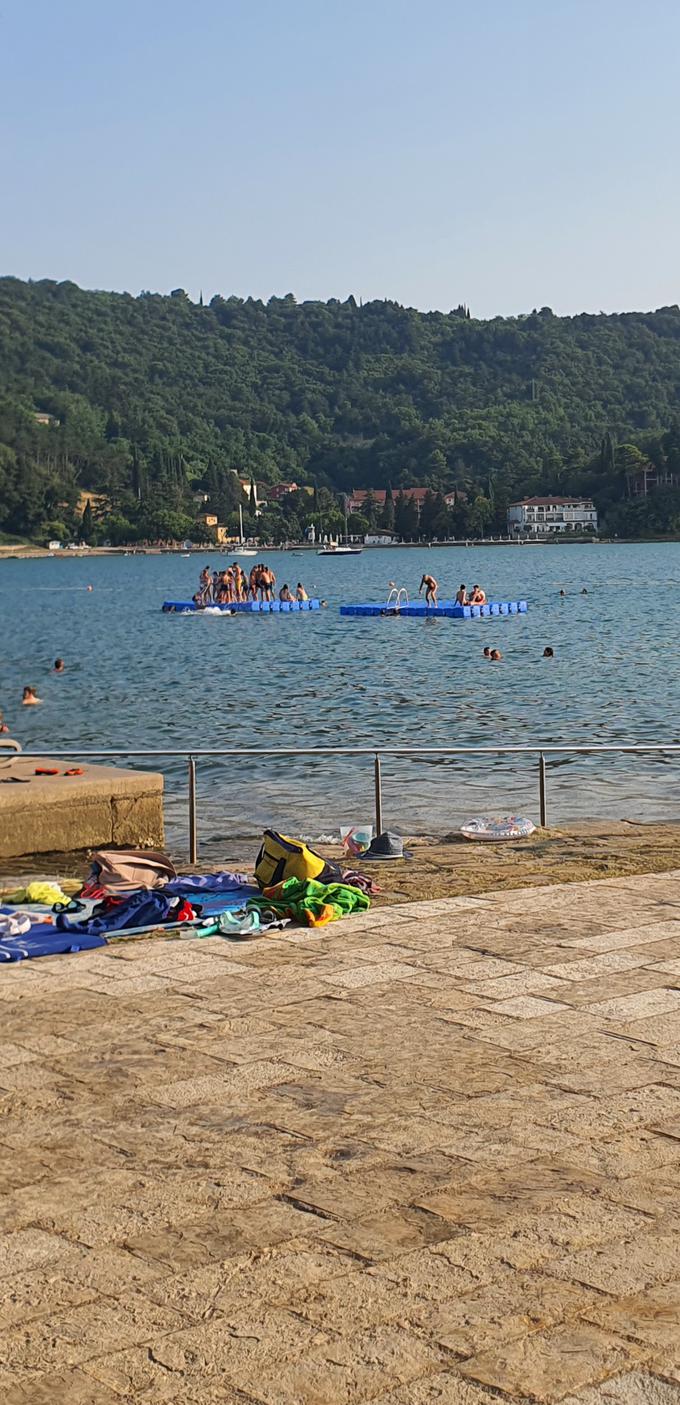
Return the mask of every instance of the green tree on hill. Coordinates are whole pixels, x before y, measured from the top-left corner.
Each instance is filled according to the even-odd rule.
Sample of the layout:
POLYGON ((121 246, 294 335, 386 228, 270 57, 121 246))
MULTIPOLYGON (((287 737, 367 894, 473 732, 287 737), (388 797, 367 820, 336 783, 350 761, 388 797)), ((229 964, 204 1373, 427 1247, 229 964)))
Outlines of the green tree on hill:
POLYGON ((393 532, 395 527, 395 508, 391 482, 387 484, 384 506, 379 516, 378 523, 379 527, 387 532, 393 532))
MULTIPOLYGON (((506 503, 529 493, 593 492, 605 527, 625 502, 633 464, 625 446, 638 450, 665 477, 680 474, 680 428, 676 421, 680 363, 680 310, 676 305, 647 312, 561 318, 544 308, 516 318, 471 319, 465 303, 450 314, 418 312, 384 300, 357 305, 356 299, 298 302, 291 296, 261 299, 217 296, 201 308, 177 288, 170 297, 83 291, 72 283, 0 277, 0 531, 43 538, 48 523, 61 520, 70 534, 83 527, 75 505, 83 492, 107 498, 116 532, 127 522, 134 540, 146 531, 154 502, 194 522, 202 507, 196 499, 211 467, 215 479, 205 490, 224 521, 238 504, 237 473, 252 483, 313 482, 333 496, 326 531, 338 515, 337 496, 358 489, 429 487, 435 495, 459 487, 465 495, 452 514, 456 531, 503 530, 506 503)), ((676 509, 659 488, 649 530, 672 530, 676 509)), ((295 523, 273 504, 256 520, 259 535, 295 523)), ((381 512, 361 512, 378 529, 392 531, 396 507, 391 490, 381 512)), ((407 537, 419 531, 402 503, 401 524, 407 537)), ((305 504, 297 525, 319 512, 305 504)), ((104 519, 92 531, 113 537, 104 519)))
POLYGON ((93 528, 93 512, 90 500, 88 499, 84 507, 82 515, 81 536, 84 541, 88 543, 92 542, 93 528))
POLYGON ((417 503, 413 497, 408 497, 401 491, 397 496, 395 503, 395 530, 398 536, 405 540, 413 540, 419 535, 419 516, 417 503))

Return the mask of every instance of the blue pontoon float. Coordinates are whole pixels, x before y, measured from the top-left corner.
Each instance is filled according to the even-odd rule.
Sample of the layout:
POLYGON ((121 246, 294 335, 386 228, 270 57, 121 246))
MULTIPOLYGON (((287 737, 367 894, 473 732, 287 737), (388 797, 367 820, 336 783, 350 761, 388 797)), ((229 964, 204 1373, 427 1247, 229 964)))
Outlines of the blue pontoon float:
POLYGON ((260 601, 252 600, 235 602, 230 604, 210 604, 206 606, 198 606, 192 601, 165 601, 162 606, 162 611, 166 613, 193 613, 202 614, 218 611, 224 613, 301 613, 320 610, 320 599, 309 599, 302 601, 260 601))
POLYGON ((348 604, 340 606, 340 614, 348 616, 394 616, 466 619, 495 616, 505 616, 527 613, 527 600, 495 602, 490 601, 482 605, 461 605, 452 600, 444 600, 436 606, 429 605, 422 601, 410 602, 404 588, 398 591, 394 588, 384 603, 348 604))

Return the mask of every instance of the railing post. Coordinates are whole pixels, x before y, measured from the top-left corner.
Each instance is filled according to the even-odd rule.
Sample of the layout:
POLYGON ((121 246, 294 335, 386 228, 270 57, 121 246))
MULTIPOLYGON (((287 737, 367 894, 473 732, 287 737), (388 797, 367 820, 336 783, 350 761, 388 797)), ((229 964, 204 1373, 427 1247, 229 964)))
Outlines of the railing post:
POLYGON ((382 799, 381 776, 381 759, 377 752, 374 761, 375 812, 375 819, 376 835, 382 834, 382 799))
POLYGON ((188 757, 188 788, 189 810, 189 861, 192 865, 196 864, 198 855, 197 824, 196 773, 196 762, 193 756, 188 757))
POLYGON ((541 752, 539 756, 539 794, 540 816, 540 824, 541 828, 547 828, 547 805, 546 782, 546 763, 544 754, 541 752))

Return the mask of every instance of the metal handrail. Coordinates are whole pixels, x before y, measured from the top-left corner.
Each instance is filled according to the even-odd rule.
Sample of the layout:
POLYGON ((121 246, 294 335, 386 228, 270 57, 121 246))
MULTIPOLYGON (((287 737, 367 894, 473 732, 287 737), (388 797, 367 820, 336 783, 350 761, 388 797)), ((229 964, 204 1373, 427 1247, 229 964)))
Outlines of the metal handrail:
POLYGON ((372 756, 374 760, 375 823, 377 833, 382 833, 382 757, 482 755, 537 755, 539 759, 539 803, 541 828, 547 825, 547 756, 561 755, 634 754, 680 753, 680 743, 578 744, 564 743, 524 744, 462 745, 449 747, 384 745, 363 747, 303 747, 161 748, 148 749, 128 748, 99 749, 83 751, 77 747, 36 752, 23 752, 20 757, 53 759, 77 757, 81 759, 182 757, 188 764, 189 859, 194 864, 198 856, 198 829, 196 779, 196 760, 208 757, 277 757, 372 756))

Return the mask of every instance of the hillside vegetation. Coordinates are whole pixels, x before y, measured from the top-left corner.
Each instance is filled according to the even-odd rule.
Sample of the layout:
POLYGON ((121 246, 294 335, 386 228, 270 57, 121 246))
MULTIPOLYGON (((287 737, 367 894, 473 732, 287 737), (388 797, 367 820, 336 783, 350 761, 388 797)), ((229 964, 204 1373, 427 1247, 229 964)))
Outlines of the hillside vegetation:
MULTIPOLYGON (((359 487, 431 486, 442 525, 440 491, 458 488, 461 494, 448 525, 462 531, 503 530, 507 501, 525 493, 593 491, 610 531, 652 533, 680 531, 680 492, 662 489, 645 500, 627 500, 629 475, 647 459, 680 473, 680 435, 673 423, 680 406, 680 310, 675 306, 648 313, 556 317, 547 307, 519 318, 478 321, 463 306, 450 314, 417 312, 392 302, 296 302, 292 295, 268 301, 215 297, 208 306, 193 304, 181 289, 168 296, 84 291, 73 284, 0 278, 0 531, 38 536, 71 534, 83 528, 75 509, 83 490, 103 497, 85 531, 118 539, 185 535, 192 523, 195 489, 205 489, 221 520, 231 520, 242 493, 232 469, 261 483, 289 480, 316 485, 332 521, 332 492, 359 487), (37 424, 36 411, 59 423, 37 424)), ((271 509, 259 526, 269 537, 293 537, 309 520, 311 497, 295 494, 289 503, 271 509)))

